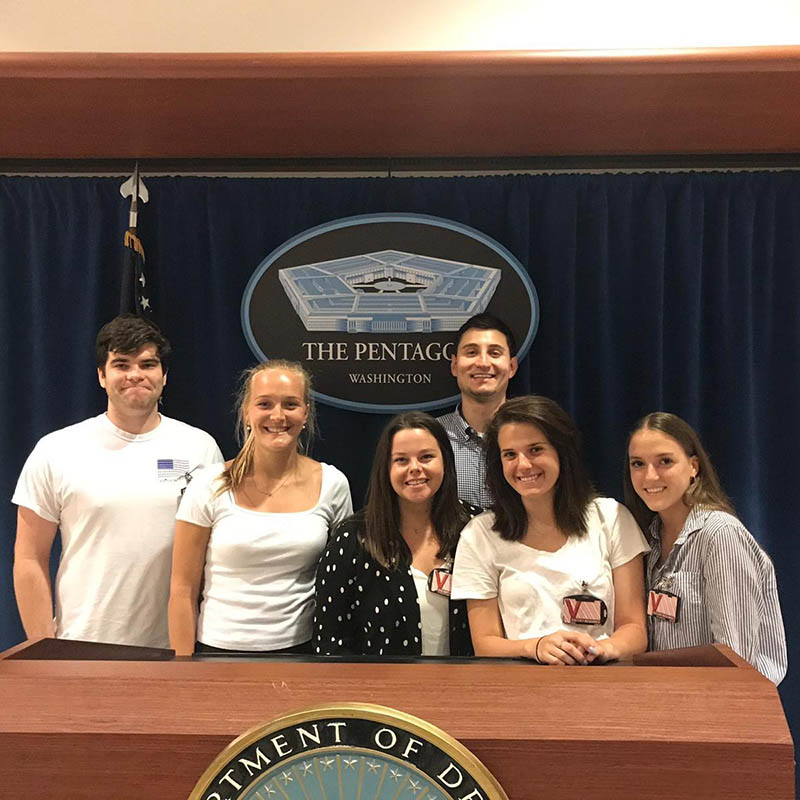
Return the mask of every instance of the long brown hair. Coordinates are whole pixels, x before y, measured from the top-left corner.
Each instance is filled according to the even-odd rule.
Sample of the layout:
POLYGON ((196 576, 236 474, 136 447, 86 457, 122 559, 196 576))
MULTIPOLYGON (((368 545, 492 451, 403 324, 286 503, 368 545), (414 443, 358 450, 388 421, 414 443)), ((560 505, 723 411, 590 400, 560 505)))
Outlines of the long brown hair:
POLYGON ((270 370, 282 370, 297 373, 303 381, 303 399, 308 409, 308 415, 304 431, 297 441, 298 451, 307 454, 316 431, 315 413, 311 391, 311 377, 301 364, 283 359, 273 359, 256 365, 244 371, 240 377, 235 406, 237 418, 236 426, 237 440, 241 447, 240 451, 219 477, 220 486, 215 493, 215 497, 229 490, 235 491, 252 471, 254 462, 255 436, 245 420, 246 409, 251 397, 254 378, 262 372, 270 370))
POLYGON ((697 457, 698 469, 694 481, 690 484, 683 497, 683 502, 688 509, 696 505, 735 514, 733 506, 723 489, 713 465, 696 432, 686 421, 674 414, 666 412, 652 412, 638 421, 632 430, 627 440, 623 478, 623 485, 625 502, 642 529, 646 531, 657 513, 650 510, 634 489, 630 474, 629 450, 633 435, 642 430, 652 430, 660 432, 674 440, 682 449, 688 458, 697 457))
POLYGON ((529 424, 539 428, 556 451, 559 459, 559 476, 555 486, 553 505, 555 521, 561 532, 568 536, 579 536, 585 534, 587 506, 595 494, 580 454, 580 435, 570 416, 552 399, 537 394, 512 399, 500 407, 488 427, 485 440, 487 485, 494 498, 492 507, 495 517, 494 529, 506 540, 519 541, 525 536, 528 525, 527 514, 519 494, 505 479, 498 440, 500 430, 504 425, 514 423, 529 424))
POLYGON ((461 530, 469 520, 469 515, 459 502, 454 458, 450 442, 441 424, 428 414, 420 412, 408 412, 395 416, 385 427, 378 441, 371 470, 365 508, 362 513, 364 521, 363 545, 373 558, 386 567, 395 568, 410 564, 410 553, 401 533, 401 518, 398 498, 391 484, 389 475, 393 440, 396 433, 406 429, 423 429, 434 435, 442 455, 444 468, 442 485, 434 495, 431 510, 431 521, 440 545, 437 557, 442 558, 453 555, 461 530))

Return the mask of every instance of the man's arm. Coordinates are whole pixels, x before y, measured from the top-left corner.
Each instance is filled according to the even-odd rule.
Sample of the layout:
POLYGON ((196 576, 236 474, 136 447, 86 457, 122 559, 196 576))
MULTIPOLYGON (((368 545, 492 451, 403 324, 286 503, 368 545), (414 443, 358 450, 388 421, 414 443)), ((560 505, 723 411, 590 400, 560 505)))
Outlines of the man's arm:
POLYGON ((20 506, 18 510, 13 574, 16 599, 25 634, 30 639, 55 636, 55 628, 53 616, 53 600, 49 569, 50 554, 58 525, 43 518, 30 509, 20 506))
POLYGON ((198 602, 211 528, 201 526, 177 519, 174 539, 170 593, 168 607, 168 618, 170 645, 178 656, 190 656, 194 653, 197 630, 198 602))

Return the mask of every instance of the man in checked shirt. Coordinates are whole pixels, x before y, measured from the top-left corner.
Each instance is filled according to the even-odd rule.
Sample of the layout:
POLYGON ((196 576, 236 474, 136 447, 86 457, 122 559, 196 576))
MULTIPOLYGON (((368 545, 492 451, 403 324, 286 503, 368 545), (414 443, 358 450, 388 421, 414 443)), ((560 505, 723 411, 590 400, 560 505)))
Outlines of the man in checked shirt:
POLYGON ((505 402, 508 383, 517 371, 516 343, 512 332, 503 321, 492 315, 484 313, 471 317, 456 333, 455 350, 451 360, 451 372, 457 381, 461 396, 461 400, 455 411, 437 418, 447 432, 454 452, 460 499, 474 505, 485 507, 493 500, 485 485, 485 464, 482 437, 497 409, 505 402))
POLYGON ((23 467, 13 498, 18 510, 14 563, 14 585, 20 615, 28 639, 47 637, 168 648, 167 613, 174 520, 181 493, 197 466, 223 461, 218 446, 208 433, 160 414, 159 401, 166 382, 170 343, 153 323, 133 315, 122 315, 103 326, 97 336, 95 348, 98 381, 107 394, 106 412, 44 436, 37 444, 23 467), (50 554, 57 529, 61 531, 62 553, 53 592, 49 570, 50 554))

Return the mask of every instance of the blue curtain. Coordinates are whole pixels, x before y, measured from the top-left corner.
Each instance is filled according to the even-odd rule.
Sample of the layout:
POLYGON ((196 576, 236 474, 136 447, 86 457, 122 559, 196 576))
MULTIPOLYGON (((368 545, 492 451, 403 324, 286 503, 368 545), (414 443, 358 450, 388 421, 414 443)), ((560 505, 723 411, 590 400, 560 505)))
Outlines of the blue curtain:
MULTIPOLYGON (((512 176, 465 178, 274 179, 150 178, 151 203, 141 209, 139 231, 145 247, 156 313, 176 347, 164 411, 211 431, 228 455, 233 454, 231 402, 237 373, 253 361, 240 327, 239 305, 246 282, 259 262, 280 243, 314 225, 349 215, 389 211, 431 214, 470 225, 503 243, 529 271, 542 303, 539 333, 510 390, 516 394, 534 391, 557 398, 575 417, 584 434, 586 458, 600 491, 619 497, 625 435, 636 418, 653 409, 674 410, 698 428, 743 519, 775 560, 790 646, 800 641, 800 623, 792 610, 798 602, 798 541, 790 497, 794 480, 784 472, 800 447, 800 313, 800 174, 751 172, 512 176)), ((0 494, 9 499, 25 456, 42 434, 100 411, 105 401, 94 376, 92 342, 98 326, 116 313, 126 205, 118 193, 119 179, 0 177, 0 336, 3 380, 0 386, 0 426, 5 455, 0 466, 0 494)), ((341 467, 351 478, 356 504, 363 494, 373 444, 385 419, 323 407, 317 456, 341 467)), ((10 583, 15 511, 6 500, 0 520, 0 650, 22 639, 10 583)), ((796 730, 800 732, 800 694, 796 668, 792 666, 781 691, 796 730)))

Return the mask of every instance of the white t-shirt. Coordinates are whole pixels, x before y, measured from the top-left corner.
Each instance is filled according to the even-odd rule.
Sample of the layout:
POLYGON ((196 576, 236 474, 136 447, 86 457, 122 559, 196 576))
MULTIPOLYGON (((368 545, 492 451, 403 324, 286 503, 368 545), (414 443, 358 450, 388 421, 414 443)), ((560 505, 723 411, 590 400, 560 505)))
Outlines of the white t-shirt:
POLYGON ((413 566, 410 569, 413 577, 418 597, 422 632, 422 643, 421 656, 450 656, 449 639, 449 599, 445 596, 428 590, 428 575, 413 566))
POLYGON ((580 537, 572 537, 556 552, 537 550, 520 542, 503 540, 493 528, 494 514, 488 511, 474 518, 462 532, 453 570, 452 595, 453 599, 485 599, 497 597, 506 637, 510 640, 538 637, 563 629, 582 631, 598 639, 614 631, 614 597, 612 571, 650 548, 629 510, 611 498, 597 498, 590 502, 587 511, 587 533, 580 537), (561 606, 564 596, 590 594, 603 600, 609 609, 605 625, 583 625, 565 624, 561 617, 561 606))
POLYGON ((176 518, 211 529, 206 556, 203 593, 197 630, 197 641, 217 648, 248 650, 277 650, 301 644, 311 639, 314 604, 314 587, 317 564, 327 543, 328 531, 353 512, 348 480, 337 468, 323 463, 320 495, 316 504, 308 510, 288 513, 259 512, 237 506, 229 490, 215 497, 221 469, 208 469, 188 487, 176 518))
POLYGON ((201 466, 223 461, 214 439, 203 431, 162 415, 158 427, 144 434, 130 434, 115 427, 104 413, 42 437, 24 464, 12 501, 59 525, 62 543, 62 554, 54 586, 56 634, 59 638, 169 648, 167 619, 174 518, 187 473, 201 466))

